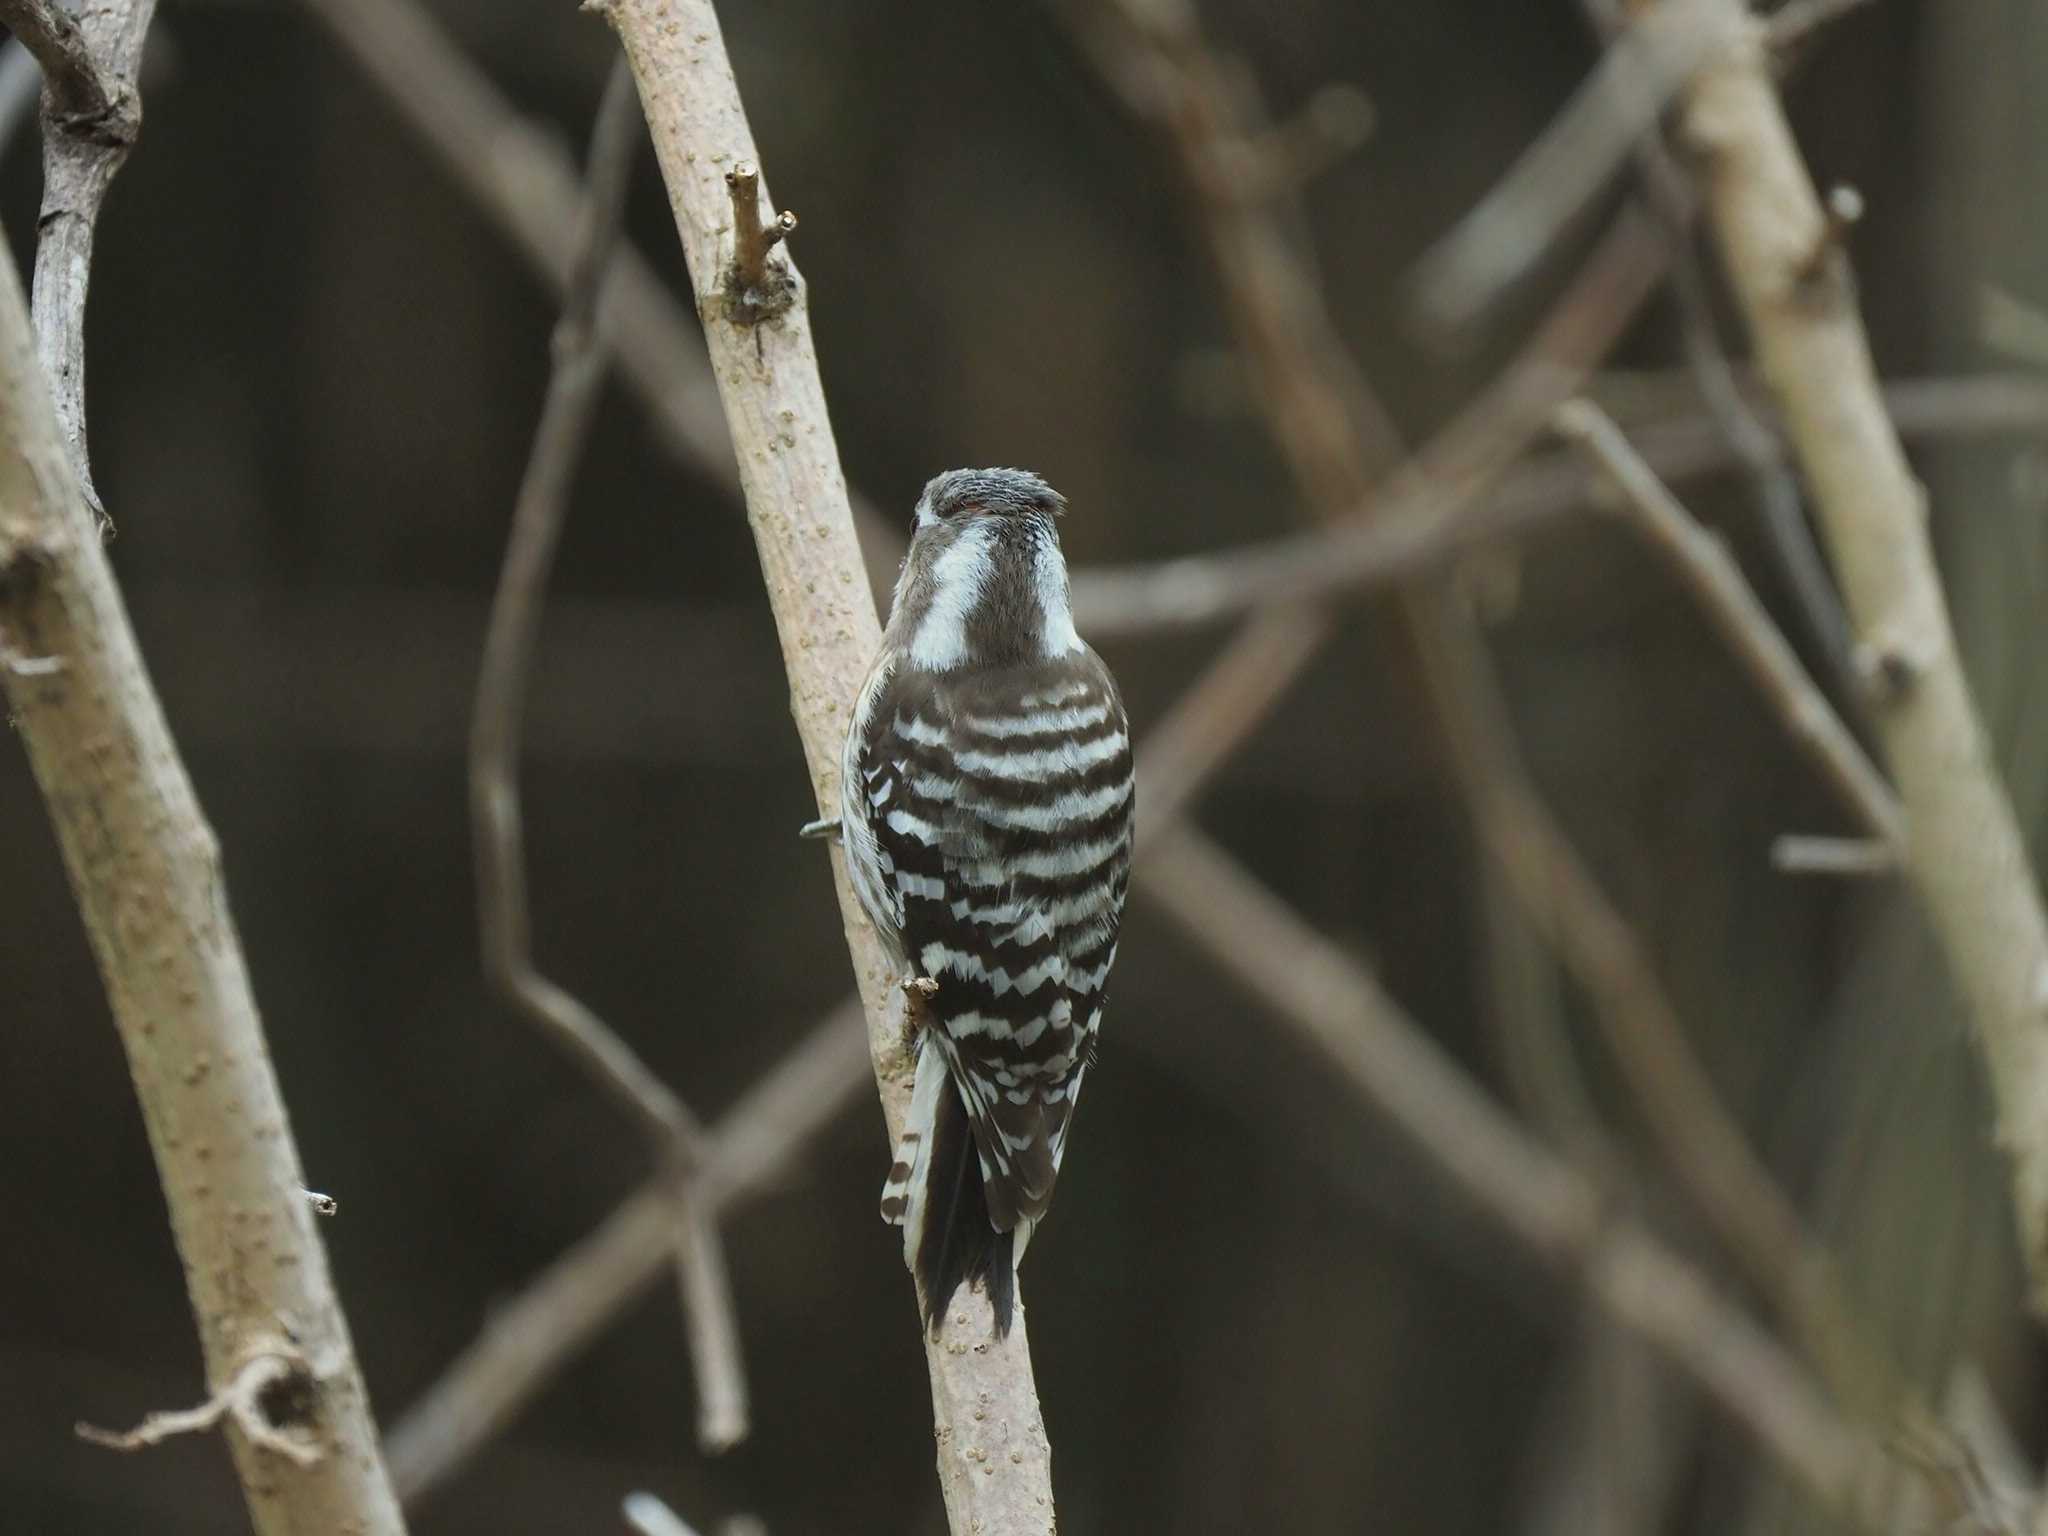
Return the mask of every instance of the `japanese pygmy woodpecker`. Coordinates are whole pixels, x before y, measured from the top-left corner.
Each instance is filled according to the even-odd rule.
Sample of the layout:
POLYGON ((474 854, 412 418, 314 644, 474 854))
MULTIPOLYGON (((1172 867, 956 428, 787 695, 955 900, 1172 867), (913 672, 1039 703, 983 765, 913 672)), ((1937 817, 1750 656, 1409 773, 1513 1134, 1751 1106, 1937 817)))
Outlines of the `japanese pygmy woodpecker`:
POLYGON ((948 471, 925 487, 879 653, 854 710, 843 759, 841 825, 854 890, 903 974, 918 1031, 914 1097, 882 1198, 883 1218, 904 1228, 905 1253, 932 1328, 963 1281, 985 1287, 1001 1334, 1012 1324, 1015 1267, 1049 1206, 1085 1074, 1094 1059, 1132 855, 1133 765, 1125 712, 1109 670, 1075 631, 1056 523, 1065 502, 1043 479, 1016 469, 948 471))

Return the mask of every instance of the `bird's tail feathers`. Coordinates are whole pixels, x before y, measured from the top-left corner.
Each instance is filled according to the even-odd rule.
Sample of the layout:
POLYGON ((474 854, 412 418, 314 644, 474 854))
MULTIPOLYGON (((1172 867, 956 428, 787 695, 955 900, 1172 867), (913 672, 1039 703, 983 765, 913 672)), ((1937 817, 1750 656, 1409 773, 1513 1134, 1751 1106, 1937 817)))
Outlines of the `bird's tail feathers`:
MULTIPOLYGON (((991 1300, 998 1337, 1007 1335, 1013 1321, 1016 1261, 1022 1247, 1009 1231, 996 1231, 990 1218, 980 1165, 966 1110, 948 1074, 942 1052, 928 1047, 921 1050, 909 1116, 882 1198, 883 1219, 904 1226, 905 1258, 917 1282, 928 1324, 935 1333, 954 1294, 962 1284, 980 1282, 991 1300)), ((1019 1235, 1028 1243, 1032 1223, 1019 1222, 1019 1235)))

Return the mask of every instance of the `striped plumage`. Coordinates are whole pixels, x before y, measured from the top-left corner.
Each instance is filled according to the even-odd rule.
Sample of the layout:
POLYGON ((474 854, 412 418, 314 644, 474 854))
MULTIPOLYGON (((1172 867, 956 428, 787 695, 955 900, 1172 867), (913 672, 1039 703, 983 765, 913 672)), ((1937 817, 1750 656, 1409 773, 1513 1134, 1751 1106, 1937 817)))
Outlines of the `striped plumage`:
POLYGON ((841 822, 854 888, 908 982, 936 983, 911 998, 922 1026, 912 1109, 883 1198, 884 1218, 905 1226, 905 1249, 933 1326, 963 1280, 986 1285, 1002 1332, 1011 1324, 1014 1266, 1048 1208, 1083 1078, 1094 1054, 1128 876, 1133 805, 1131 752, 1124 710, 1107 667, 1075 634, 1054 521, 1064 503, 1041 479, 1017 470, 961 471, 938 476, 925 490, 880 653, 855 710, 843 761, 841 822))

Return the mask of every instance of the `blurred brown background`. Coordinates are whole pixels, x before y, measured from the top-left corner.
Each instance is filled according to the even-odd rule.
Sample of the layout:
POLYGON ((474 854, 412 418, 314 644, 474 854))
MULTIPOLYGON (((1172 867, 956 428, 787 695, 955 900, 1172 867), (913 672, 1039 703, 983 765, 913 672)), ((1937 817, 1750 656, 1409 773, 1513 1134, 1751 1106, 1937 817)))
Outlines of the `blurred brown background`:
MULTIPOLYGON (((324 1231, 380 1418, 391 1422, 506 1297, 638 1185, 645 1153, 616 1111, 479 981, 462 751, 488 599, 545 377, 554 301, 376 91, 295 5, 164 3, 141 142, 103 221, 90 331, 93 462, 143 646, 214 825, 311 1183, 341 1201, 324 1231)), ((1568 1478, 1647 1482, 1634 1530, 1811 1529, 1724 1423, 1585 1319, 1579 1299, 1443 1187, 1139 902, 1130 914, 1105 1045, 1058 1205, 1025 1273, 1065 1531, 1581 1531, 1568 1478)), ((721 9, 775 197, 802 216, 796 243, 847 473, 895 514, 939 468, 1009 462, 1043 471, 1072 501, 1065 542, 1076 564, 1188 553, 1283 531, 1298 519, 1288 478, 1234 388, 1229 329, 1165 153, 1116 106, 1045 7, 748 0, 721 9)), ((2029 1443, 2043 1427, 1977 1068, 1927 942, 1889 888, 1774 876, 1764 852, 1782 830, 1839 830, 1839 815, 1670 578, 1619 531, 1575 522, 1498 557, 1511 598, 1492 634, 1535 771, 1570 829, 1644 935, 1726 1097, 1844 1259, 1853 1293, 1935 1395, 1974 1362, 2029 1443)), ((729 495, 682 470, 615 385, 578 489, 547 618, 528 731, 527 802, 537 953, 706 1115, 723 1109, 847 990, 846 962, 823 854, 792 835, 812 812, 748 532, 729 495)), ((25 761, 5 747, 0 780, 0 1527, 28 1533, 243 1530, 225 1453, 206 1437, 123 1458, 74 1441, 73 1420, 119 1425, 203 1395, 190 1313, 119 1048, 25 761)), ((659 1285, 472 1465, 413 1512, 418 1533, 615 1530, 621 1492, 650 1486, 700 1521, 754 1511, 777 1536, 942 1531, 923 1369, 897 1246, 873 1211, 886 1160, 878 1113, 865 1093, 774 1195, 741 1211, 728 1238, 756 1405, 753 1440, 721 1461, 700 1456, 673 1287, 659 1285)), ((1376 137, 1309 189, 1309 229, 1346 345, 1416 435, 1454 411, 1528 327, 1542 282, 1461 355, 1426 347, 1405 319, 1412 266, 1563 102, 1597 54, 1570 0, 1205 0, 1203 15, 1282 112, 1334 81, 1371 98, 1376 137)), ((2042 302, 2048 18, 2022 0, 1880 0, 1818 39, 1789 99, 1816 175, 1860 186, 1871 208, 1853 246, 1881 367, 1897 376, 1980 369, 1979 286, 2042 302)), ((1390 991, 1489 1083, 1502 1078, 1481 1014, 1479 920, 1465 826, 1407 676, 1369 603, 1202 803, 1199 820, 1321 927, 1372 961, 1390 991)), ((2048 527, 2040 446, 2010 437, 1922 449, 1959 627, 2025 823, 2048 812, 2048 527)), ((437 0, 433 12, 526 113, 580 146, 612 55, 610 32, 566 0, 437 0)), ((1203 634, 1105 645, 1141 726, 1155 719, 1218 642, 1203 634)), ((1687 487, 1774 605, 1786 599, 1738 483, 1687 487)), ((33 235, 38 181, 32 120, 0 161, 0 213, 19 260, 33 235)), ((629 229, 679 293, 688 291, 650 155, 640 160, 629 229)), ((1650 1217, 1705 1263, 1718 1260, 1645 1154, 1650 1217)), ((1675 323, 1660 298, 1616 361, 1672 368, 1675 323)), ((1640 1140, 1630 1107, 1590 1048, 1587 1068, 1619 1134, 1640 1140)))

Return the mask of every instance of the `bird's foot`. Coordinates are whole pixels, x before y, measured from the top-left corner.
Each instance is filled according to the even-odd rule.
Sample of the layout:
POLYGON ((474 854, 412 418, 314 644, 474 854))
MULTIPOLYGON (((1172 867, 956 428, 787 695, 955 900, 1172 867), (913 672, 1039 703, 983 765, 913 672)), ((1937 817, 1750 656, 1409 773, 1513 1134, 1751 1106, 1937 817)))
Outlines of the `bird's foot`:
POLYGON ((932 977, 907 977, 900 983, 907 999, 904 1020, 902 1044, 905 1054, 914 1058, 917 1052, 920 1037, 927 1025, 926 1004, 939 990, 939 983, 932 977))

